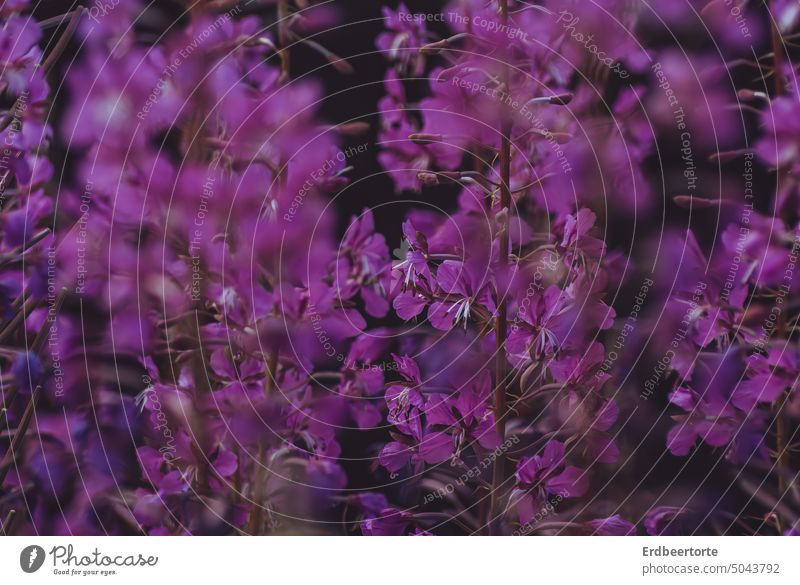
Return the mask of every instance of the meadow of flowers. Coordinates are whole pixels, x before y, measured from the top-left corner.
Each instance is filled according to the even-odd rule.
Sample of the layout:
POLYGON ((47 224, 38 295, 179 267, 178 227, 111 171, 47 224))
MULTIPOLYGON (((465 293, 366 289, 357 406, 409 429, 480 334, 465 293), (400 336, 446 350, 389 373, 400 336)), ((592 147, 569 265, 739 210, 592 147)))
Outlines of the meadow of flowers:
POLYGON ((163 0, 58 1, 3 0, 0 17, 0 533, 12 535, 330 535, 789 535, 800 534, 800 85, 797 78, 800 6, 796 0, 459 0, 445 1, 163 0))

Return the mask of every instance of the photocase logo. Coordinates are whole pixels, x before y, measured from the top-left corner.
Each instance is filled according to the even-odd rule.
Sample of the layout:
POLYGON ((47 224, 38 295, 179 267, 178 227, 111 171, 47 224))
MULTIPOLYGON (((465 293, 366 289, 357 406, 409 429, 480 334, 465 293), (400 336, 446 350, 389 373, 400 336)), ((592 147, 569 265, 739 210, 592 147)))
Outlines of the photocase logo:
POLYGON ((33 573, 40 569, 45 560, 45 552, 43 548, 37 545, 32 545, 24 548, 20 555, 20 566, 25 573, 33 573))

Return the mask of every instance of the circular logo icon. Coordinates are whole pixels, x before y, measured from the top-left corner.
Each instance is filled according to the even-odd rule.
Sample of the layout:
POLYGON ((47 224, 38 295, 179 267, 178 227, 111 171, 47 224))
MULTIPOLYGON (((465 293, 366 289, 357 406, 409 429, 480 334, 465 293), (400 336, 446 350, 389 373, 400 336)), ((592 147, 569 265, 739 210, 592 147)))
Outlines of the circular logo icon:
POLYGON ((45 552, 43 548, 37 545, 32 545, 24 548, 20 555, 20 566, 25 573, 33 573, 40 569, 45 560, 45 552))

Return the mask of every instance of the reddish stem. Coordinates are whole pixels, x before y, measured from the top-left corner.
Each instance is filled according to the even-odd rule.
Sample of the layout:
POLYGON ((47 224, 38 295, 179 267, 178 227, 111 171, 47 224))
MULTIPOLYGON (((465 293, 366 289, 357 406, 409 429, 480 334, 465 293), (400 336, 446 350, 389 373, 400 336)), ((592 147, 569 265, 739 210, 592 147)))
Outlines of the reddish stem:
MULTIPOLYGON (((783 394, 776 408, 776 463, 778 480, 779 498, 783 498, 788 488, 786 478, 788 474, 786 457, 788 449, 787 440, 788 429, 785 418, 784 407, 789 397, 783 394)), ((781 71, 783 59, 783 39, 773 15, 770 15, 771 41, 773 54, 774 80, 775 97, 781 96, 785 92, 784 82, 781 71)), ((781 530, 781 517, 776 513, 776 517, 778 521, 778 529, 781 530)), ((777 181, 781 180, 781 169, 777 168, 777 181)), ((776 192, 780 189, 776 184, 776 192)))
MULTIPOLYGON (((506 364, 505 345, 507 334, 507 306, 504 292, 498 291, 498 307, 495 328, 496 345, 495 362, 494 413, 496 431, 501 441, 505 440, 506 393, 506 364)), ((501 125, 500 174, 500 208, 506 212, 506 217, 510 210, 511 202, 510 179, 511 147, 510 139, 512 122, 510 116, 506 116, 501 125)), ((489 529, 490 534, 496 532, 494 526, 499 515, 499 492, 504 479, 505 458, 501 455, 495 459, 492 481, 489 529)), ((500 270, 504 272, 508 262, 509 233, 506 226, 500 226, 499 251, 500 270)), ((501 84, 507 94, 510 90, 508 64, 502 63, 501 84)), ((508 0, 499 0, 502 25, 508 24, 508 0)))

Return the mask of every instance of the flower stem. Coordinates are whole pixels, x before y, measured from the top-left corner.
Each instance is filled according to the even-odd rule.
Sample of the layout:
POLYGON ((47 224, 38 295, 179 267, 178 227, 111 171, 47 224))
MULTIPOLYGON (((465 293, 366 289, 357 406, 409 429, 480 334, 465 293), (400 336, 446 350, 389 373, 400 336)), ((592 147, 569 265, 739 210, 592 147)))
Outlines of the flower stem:
POLYGON ((21 450, 24 439, 31 421, 42 390, 42 386, 37 386, 33 392, 14 433, 9 447, 5 455, 0 463, 0 485, 2 484, 11 467, 20 464, 19 458, 21 454, 21 450))
MULTIPOLYGON (((494 415, 496 432, 502 442, 505 438, 506 388, 506 364, 505 347, 507 332, 507 306, 504 293, 498 291, 498 306, 495 327, 496 346, 495 361, 494 415)), ((511 197, 510 186, 511 136, 511 115, 504 117, 501 126, 500 171, 500 208, 508 213, 510 209, 511 197)), ((504 479, 504 458, 501 454, 495 460, 493 469, 488 529, 490 534, 496 533, 496 525, 499 514, 499 492, 504 479)), ((499 253, 500 270, 504 273, 508 262, 509 235, 506 226, 500 226, 499 253)), ((508 20, 508 0, 499 0, 501 24, 505 25, 508 20)), ((509 73, 507 64, 503 63, 501 73, 501 83, 504 87, 505 92, 509 92, 509 73)), ((502 283, 505 279, 505 273, 503 275, 502 283)))
POLYGON ((84 9, 81 7, 72 12, 67 27, 59 39, 51 52, 40 65, 45 73, 49 72, 64 52, 69 42, 77 29, 81 17, 83 13, 84 9))
POLYGON ((279 55, 281 72, 280 77, 280 83, 287 83, 290 73, 290 64, 291 66, 289 47, 290 42, 289 35, 289 24, 288 19, 290 15, 288 1, 286 0, 279 0, 277 9, 278 21, 278 35, 280 47, 279 55))
POLYGON ((5 520, 0 523, 0 535, 5 536, 11 535, 11 525, 14 519, 16 514, 16 509, 10 510, 5 519, 5 520))
MULTIPOLYGON (((784 496, 788 488, 786 480, 788 473, 786 462, 788 428, 786 422, 786 415, 783 410, 789 395, 783 393, 776 408, 776 466, 779 494, 779 502, 784 496)), ((770 15, 771 42, 773 54, 774 80, 775 97, 781 96, 785 90, 781 69, 784 49, 782 36, 773 15, 770 15)), ((776 513, 779 531, 781 531, 781 517, 776 513)), ((776 173, 778 183, 781 179, 781 170, 779 167, 776 173)), ((780 186, 776 184, 776 193, 780 193, 780 186)), ((781 323, 781 329, 785 329, 785 323, 781 323)))
POLYGON ((780 97, 784 92, 784 84, 781 71, 783 58, 783 52, 784 48, 781 34, 775 21, 774 15, 770 15, 771 41, 773 56, 773 68, 775 95, 780 97))
POLYGON ((779 495, 779 499, 782 499, 786 493, 788 488, 786 480, 788 473, 786 461, 787 451, 787 439, 788 429, 784 412, 784 408, 789 398, 787 393, 781 394, 780 401, 776 408, 776 461, 779 495))
POLYGON ((277 374, 279 359, 279 349, 277 344, 271 349, 267 363, 267 376, 264 387, 264 391, 265 397, 269 397, 273 390, 277 384, 277 374))

